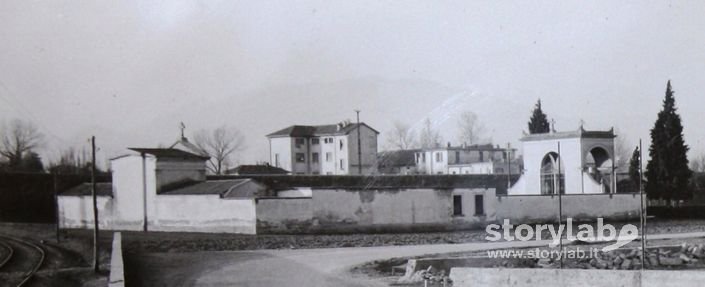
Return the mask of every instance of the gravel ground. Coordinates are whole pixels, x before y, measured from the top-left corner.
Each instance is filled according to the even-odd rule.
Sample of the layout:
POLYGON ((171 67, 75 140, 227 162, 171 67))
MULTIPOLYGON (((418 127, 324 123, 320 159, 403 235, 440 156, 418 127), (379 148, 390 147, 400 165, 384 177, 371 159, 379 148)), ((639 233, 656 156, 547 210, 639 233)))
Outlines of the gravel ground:
MULTIPOLYGON (((63 232, 57 244, 54 225, 42 224, 0 223, 0 235, 25 239, 41 246, 47 255, 42 266, 29 282, 29 286, 105 286, 107 282, 107 271, 109 267, 112 232, 103 232, 101 237, 100 244, 101 249, 100 258, 101 273, 94 274, 90 265, 92 258, 92 231, 73 234, 63 232)), ((12 270, 9 266, 3 268, 2 272, 12 270)), ((0 286, 4 286, 1 279, 0 286)))
MULTIPOLYGON (((123 232, 124 248, 125 252, 182 252, 205 251, 236 250, 281 249, 323 248, 346 247, 357 247, 403 245, 435 244, 454 243, 481 242, 486 241, 487 233, 483 230, 471 230, 467 231, 419 233, 360 234, 322 235, 252 235, 157 232, 144 233, 140 232, 123 232)), ((653 219, 648 222, 647 234, 677 233, 705 231, 705 220, 657 220, 653 219)), ((618 230, 626 222, 615 222, 618 230)), ((543 238, 547 240, 550 236, 547 231, 543 238)), ((630 223, 639 226, 639 222, 628 222, 630 223)), ((85 231, 71 231, 80 233, 85 231)))
MULTIPOLYGON (((315 235, 252 235, 163 232, 123 232, 124 248, 125 252, 182 252, 232 250, 285 249, 352 247, 432 244, 479 242, 485 241, 486 232, 482 230, 470 230, 468 231, 417 233, 361 234, 315 235)), ((647 234, 677 233, 705 231, 705 220, 662 220, 650 219, 647 228, 647 234)), ((0 225, 0 233, 54 242, 54 230, 52 225, 24 224, 4 224, 0 225)), ((62 247, 76 251, 90 262, 90 241, 92 234, 90 230, 68 230, 62 232, 62 247)), ((109 249, 113 232, 101 232, 101 246, 104 246, 103 250, 109 249)), ((617 229, 626 222, 615 222, 617 229)), ((543 238, 550 238, 548 232, 543 238)), ((628 222, 639 226, 638 222, 628 222)))
POLYGON ((375 234, 318 235, 248 235, 176 233, 123 233, 124 244, 123 249, 127 252, 182 252, 232 250, 283 249, 321 248, 382 246, 399 245, 438 244, 474 242, 484 241, 485 234, 484 230, 475 230, 473 231, 425 233, 375 234))

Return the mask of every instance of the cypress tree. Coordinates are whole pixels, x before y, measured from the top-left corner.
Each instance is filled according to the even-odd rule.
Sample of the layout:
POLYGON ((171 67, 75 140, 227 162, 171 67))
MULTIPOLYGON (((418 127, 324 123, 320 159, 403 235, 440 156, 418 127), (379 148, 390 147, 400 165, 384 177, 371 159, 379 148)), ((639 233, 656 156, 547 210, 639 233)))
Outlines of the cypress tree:
POLYGON ((629 171, 628 169, 629 177, 630 179, 636 188, 638 188, 639 182, 641 178, 639 167, 640 163, 640 156, 639 147, 637 146, 634 150, 631 158, 629 164, 629 171))
POLYGON ((550 126, 546 114, 544 114, 541 108, 541 103, 540 99, 539 99, 532 113, 532 115, 528 124, 529 132, 530 134, 547 133, 550 131, 550 126))
POLYGON ((688 166, 687 153, 689 149, 685 143, 682 132, 683 128, 680 117, 676 110, 674 94, 669 79, 667 86, 665 97, 663 101, 663 109, 658 113, 658 117, 651 132, 651 144, 649 152, 650 158, 646 168, 646 192, 650 198, 667 200, 688 199, 692 195, 688 188, 688 184, 692 173, 688 166))

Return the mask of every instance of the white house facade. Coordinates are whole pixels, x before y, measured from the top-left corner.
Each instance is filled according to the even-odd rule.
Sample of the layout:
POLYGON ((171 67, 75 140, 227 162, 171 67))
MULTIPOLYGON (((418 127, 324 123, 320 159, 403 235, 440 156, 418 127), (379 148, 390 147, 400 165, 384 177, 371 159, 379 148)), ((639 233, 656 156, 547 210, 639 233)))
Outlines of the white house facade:
POLYGON ((351 175, 360 174, 360 166, 362 170, 361 174, 369 174, 374 171, 377 153, 377 137, 379 132, 364 123, 359 124, 345 122, 334 125, 306 126, 294 125, 267 135, 270 146, 270 164, 289 171, 293 174, 331 175, 351 175), (358 159, 358 126, 360 137, 359 145, 361 164, 358 159))

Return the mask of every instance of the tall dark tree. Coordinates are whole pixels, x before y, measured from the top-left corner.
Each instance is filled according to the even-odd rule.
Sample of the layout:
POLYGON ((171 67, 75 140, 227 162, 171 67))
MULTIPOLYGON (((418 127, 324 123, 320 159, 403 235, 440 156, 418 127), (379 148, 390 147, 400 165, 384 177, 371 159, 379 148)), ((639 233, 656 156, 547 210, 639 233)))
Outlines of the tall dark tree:
POLYGON ((40 157, 36 152, 30 151, 22 157, 20 165, 18 169, 20 171, 37 173, 44 172, 44 167, 40 157))
POLYGON ((546 114, 542 111, 540 98, 536 104, 531 116, 530 120, 528 123, 529 133, 531 134, 548 133, 550 130, 550 125, 547 119, 546 114))
POLYGON ((628 171, 630 180, 631 180, 634 185, 634 186, 638 188, 639 182, 642 178, 640 174, 640 153, 638 145, 634 150, 631 158, 629 164, 629 169, 628 171))
POLYGON ((675 100, 669 79, 663 103, 663 109, 658 113, 658 117, 651 132, 651 144, 649 152, 650 158, 646 168, 646 177, 647 181, 646 188, 647 193, 650 198, 671 200, 684 199, 690 198, 692 195, 688 187, 689 180, 692 172, 688 166, 687 154, 689 147, 685 144, 682 132, 683 128, 680 117, 675 106, 675 100))

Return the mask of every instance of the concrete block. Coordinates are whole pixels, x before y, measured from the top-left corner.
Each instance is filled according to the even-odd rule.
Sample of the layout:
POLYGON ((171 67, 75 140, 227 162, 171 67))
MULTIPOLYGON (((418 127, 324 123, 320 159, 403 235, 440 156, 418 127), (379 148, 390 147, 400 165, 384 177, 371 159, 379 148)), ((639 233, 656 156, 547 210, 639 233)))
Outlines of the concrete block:
POLYGON ((641 287, 658 287, 669 286, 688 287, 703 286, 703 282, 705 282, 705 272, 696 270, 688 271, 664 270, 649 270, 642 273, 641 283, 641 287))
POLYGON ((508 286, 540 286, 544 287, 575 286, 581 287, 596 286, 638 286, 639 280, 639 275, 638 271, 620 271, 598 270, 568 269, 564 270, 554 269, 511 269, 489 268, 451 268, 450 278, 453 282, 454 286, 508 286))
POLYGON ((113 240, 111 258, 110 271, 108 287, 125 287, 124 273, 124 269, 122 249, 121 240, 121 232, 115 232, 113 236, 113 240))
POLYGON ((659 259, 661 265, 666 266, 678 266, 683 265, 683 262, 681 258, 679 257, 661 257, 660 260, 659 259))

